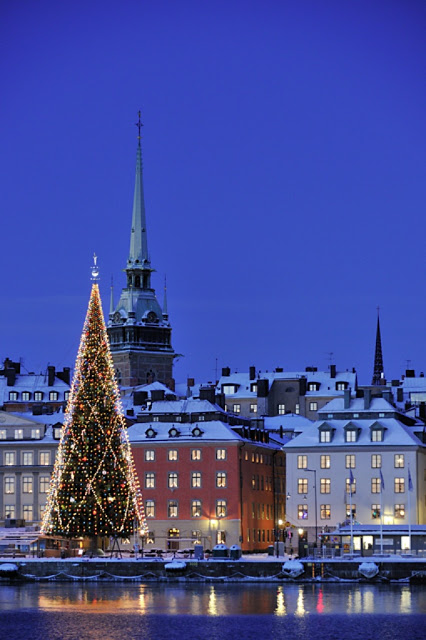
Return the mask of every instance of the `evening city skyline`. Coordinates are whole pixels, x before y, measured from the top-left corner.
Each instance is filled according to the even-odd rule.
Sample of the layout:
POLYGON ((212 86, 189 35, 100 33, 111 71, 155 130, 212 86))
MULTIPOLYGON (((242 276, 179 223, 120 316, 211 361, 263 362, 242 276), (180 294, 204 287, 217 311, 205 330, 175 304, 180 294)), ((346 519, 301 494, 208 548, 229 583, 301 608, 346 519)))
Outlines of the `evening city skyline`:
POLYGON ((117 303, 129 250, 137 139, 137 112, 142 111, 142 145, 148 240, 158 301, 162 303, 165 275, 174 351, 184 355, 175 366, 175 380, 213 381, 216 366, 246 371, 251 364, 264 371, 280 366, 291 372, 313 365, 325 370, 332 360, 340 370, 356 368, 359 382, 367 385, 372 378, 377 310, 379 304, 385 374, 388 379, 399 377, 407 366, 426 373, 424 219, 425 82, 424 77, 426 6, 419 2, 297 2, 293 1, 203 2, 62 2, 4 2, 1 9, 0 67, 2 80, 0 186, 3 244, 0 256, 3 313, 0 318, 0 358, 23 359, 24 370, 40 372, 49 364, 73 367, 90 292, 90 268, 95 251, 101 271, 100 292, 107 317, 112 275, 117 303))

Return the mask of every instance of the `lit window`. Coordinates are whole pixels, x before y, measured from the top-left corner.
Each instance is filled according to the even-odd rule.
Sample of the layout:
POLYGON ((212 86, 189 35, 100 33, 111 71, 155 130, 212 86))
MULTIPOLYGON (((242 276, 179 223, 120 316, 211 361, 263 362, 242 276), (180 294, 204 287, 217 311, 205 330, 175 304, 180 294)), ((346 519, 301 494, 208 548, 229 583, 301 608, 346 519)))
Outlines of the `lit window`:
POLYGON ((383 429, 372 429, 371 432, 371 441, 374 442, 382 442, 383 440, 383 429))
POLYGON ((16 391, 12 391, 10 392, 9 393, 9 401, 17 401, 18 399, 18 393, 16 391))
POLYGON ((351 512, 352 514, 352 519, 356 519, 356 504, 351 504, 353 505, 347 504, 346 505, 346 519, 350 519, 351 517, 351 512))
POLYGON ((331 431, 328 429, 324 430, 321 430, 320 433, 320 442, 325 443, 330 443, 331 441, 331 431))
POLYGON ((295 405, 295 414, 298 415, 300 414, 300 405, 301 404, 297 403, 295 405))
POLYGON ((232 394, 236 393, 237 389, 237 386, 233 384, 227 384, 229 385, 224 384, 223 386, 222 384, 222 393, 226 395, 232 394))
POLYGON ((30 393, 28 392, 22 392, 22 401, 28 402, 29 400, 30 402, 30 393))
POLYGON ((58 392, 54 391, 50 391, 49 394, 49 400, 52 401, 57 401, 58 399, 58 392))
POLYGON ((320 505, 320 518, 323 519, 330 519, 331 517, 331 506, 328 504, 324 504, 320 505))
POLYGON ((352 492, 352 494, 355 494, 356 492, 356 479, 354 478, 352 483, 351 485, 350 478, 346 478, 346 493, 348 494, 352 492))
POLYGON ((308 490, 308 479, 303 478, 299 478, 298 481, 298 494, 307 494, 308 490))
POLYGON ((336 390, 345 390, 346 386, 346 383, 344 382, 337 382, 336 385, 336 390))
POLYGON ((331 464, 330 457, 329 455, 321 455, 320 460, 320 467, 324 469, 330 468, 331 464))
POLYGON ((403 504, 395 504, 394 507, 394 517, 398 519, 402 519, 405 518, 405 505, 403 504))
POLYGON ((285 413, 285 404, 278 404, 277 411, 279 416, 280 415, 284 415, 285 413))
POLYGON ((15 505, 5 505, 4 510, 6 519, 7 518, 15 519, 15 505))
POLYGON ((193 449, 191 452, 191 460, 196 461, 202 460, 201 459, 201 449, 193 449))
POLYGON ((226 460, 226 449, 216 449, 216 459, 219 460, 226 460))
POLYGON ((201 488, 201 472, 192 472, 191 475, 191 487, 194 488, 201 488))
POLYGON ((22 489, 23 493, 33 493, 33 480, 32 476, 23 476, 22 479, 22 489))
POLYGON ((4 465, 7 466, 14 466, 16 463, 16 456, 15 452, 5 452, 4 457, 4 465))
POLYGON ((355 468, 356 466, 356 459, 355 455, 346 455, 345 458, 346 468, 355 468))
POLYGON ((371 493, 376 494, 380 493, 381 491, 381 482, 380 478, 372 478, 371 481, 371 493))
POLYGON ((298 507, 298 512, 297 510, 299 520, 308 518, 308 505, 306 504, 299 504, 298 507))
POLYGON ((329 494, 331 490, 331 479, 327 478, 321 478, 320 481, 320 493, 323 494, 329 494))
POLYGON ((395 478, 394 483, 394 489, 395 493, 404 493, 405 491, 405 479, 403 478, 395 478))
POLYGON ((43 392, 37 391, 34 394, 34 400, 38 402, 42 401, 43 399, 43 392))
POLYGON ((316 402, 310 402, 309 405, 309 410, 312 411, 317 411, 318 407, 318 403, 316 402))
POLYGON ((0 440, 5 440, 6 438, 6 430, 4 429, 0 429, 0 440))
POLYGON ((154 489, 155 487, 155 473, 153 472, 149 472, 145 473, 145 488, 148 489, 154 489))
POLYGON ((41 430, 38 428, 32 428, 31 431, 31 439, 40 439, 41 437, 41 430))
POLYGON ((50 452, 40 452, 40 465, 45 466, 46 466, 50 465, 50 452))
POLYGON ((33 465, 33 452, 23 452, 22 455, 22 464, 26 466, 33 465))
POLYGON ((173 489, 178 487, 178 474, 175 472, 169 472, 168 475, 168 488, 173 489))
POLYGON ((199 500, 192 500, 191 503, 191 517, 201 517, 202 513, 202 508, 201 501, 199 500))
POLYGON ((168 501, 168 517, 171 518, 177 518, 178 516, 178 502, 175 500, 172 500, 168 501))
POLYGON ((178 459, 178 450, 173 449, 168 451, 168 460, 171 461, 177 461, 178 459))
POLYGON ((233 413, 240 413, 241 411, 241 405, 239 404, 234 404, 233 407, 233 413))
POLYGON ((257 404, 250 404, 250 412, 253 413, 257 413, 257 404))
POLYGON ((5 492, 7 494, 14 494, 15 492, 15 478, 10 476, 4 478, 4 482, 5 492))
POLYGON ((371 459, 371 467, 374 468, 381 468, 382 464, 382 458, 381 454, 372 454, 371 459))
POLYGON ((48 476, 40 476, 39 481, 39 492, 43 494, 45 494, 49 492, 50 484, 50 477, 48 476))
POLYGON ((227 486, 227 476, 226 472, 217 472, 216 475, 216 487, 219 488, 223 488, 227 486))
POLYGON ((347 429, 345 433, 345 441, 348 442, 356 442, 357 440, 357 431, 354 429, 347 429))
POLYGON ((145 450, 145 461, 155 461, 155 450, 145 450))
POLYGON ((152 421, 155 422, 159 422, 159 416, 153 416, 152 421))
POLYGON ((311 382, 309 383, 308 384, 308 391, 317 391, 319 387, 319 383, 311 382))
POLYGON ((23 505, 23 516, 26 521, 32 521, 33 519, 33 506, 31 505, 23 505))
POLYGON ((297 468, 300 469, 304 469, 308 467, 308 460, 307 455, 298 455, 297 458, 297 468))
POLYGON ((404 455, 402 454, 395 454, 394 459, 394 467, 397 468, 404 468, 405 464, 404 455))
POLYGON ((15 439, 23 439, 23 429, 15 429, 14 436, 15 434, 15 439))
POLYGON ((69 391, 65 391, 64 394, 64 400, 67 401, 68 401, 70 394, 70 392, 69 391))
POLYGON ((154 518, 155 516, 155 501, 153 500, 146 500, 145 503, 145 511, 146 517, 150 518, 154 518))
POLYGON ((216 517, 219 518, 226 517, 227 515, 227 504, 226 500, 221 499, 216 501, 216 517))
POLYGON ((380 505, 378 504, 372 504, 371 507, 371 517, 372 519, 376 519, 380 518, 380 505))

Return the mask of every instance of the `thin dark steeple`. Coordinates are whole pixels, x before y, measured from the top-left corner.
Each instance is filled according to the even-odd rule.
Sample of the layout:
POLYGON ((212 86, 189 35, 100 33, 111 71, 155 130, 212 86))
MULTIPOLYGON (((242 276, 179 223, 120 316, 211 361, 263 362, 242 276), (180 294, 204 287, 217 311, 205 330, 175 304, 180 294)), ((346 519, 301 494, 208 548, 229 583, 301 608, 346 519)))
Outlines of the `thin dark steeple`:
POLYGON ((374 367, 374 371, 372 381, 372 385, 381 385, 385 384, 384 370, 383 365, 383 360, 381 338, 380 326, 379 307, 377 309, 377 320, 376 341, 375 350, 374 367))

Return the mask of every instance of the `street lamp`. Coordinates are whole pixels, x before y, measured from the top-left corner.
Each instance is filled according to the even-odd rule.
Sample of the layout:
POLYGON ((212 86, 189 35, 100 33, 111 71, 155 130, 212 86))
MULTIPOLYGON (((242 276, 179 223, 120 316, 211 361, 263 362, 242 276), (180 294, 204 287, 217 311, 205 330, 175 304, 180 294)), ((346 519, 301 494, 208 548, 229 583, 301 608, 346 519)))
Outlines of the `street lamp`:
POLYGON ((318 538, 318 530, 317 509, 317 487, 316 474, 316 470, 312 469, 305 468, 305 471, 314 473, 314 479, 315 499, 315 547, 317 546, 318 538))

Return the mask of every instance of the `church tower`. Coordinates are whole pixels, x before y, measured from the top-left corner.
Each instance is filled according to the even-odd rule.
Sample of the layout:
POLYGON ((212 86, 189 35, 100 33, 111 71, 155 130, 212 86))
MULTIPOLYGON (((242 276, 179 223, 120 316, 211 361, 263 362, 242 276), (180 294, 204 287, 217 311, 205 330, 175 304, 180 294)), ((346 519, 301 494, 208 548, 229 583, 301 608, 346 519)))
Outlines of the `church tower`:
POLYGON ((172 388, 174 384, 173 375, 173 360, 175 355, 171 343, 171 328, 168 317, 166 296, 164 310, 161 309, 151 282, 152 269, 148 248, 143 182, 141 139, 141 115, 139 111, 135 183, 129 257, 125 268, 127 284, 122 290, 118 303, 114 308, 114 299, 112 286, 109 319, 107 328, 113 360, 117 375, 118 383, 123 386, 133 386, 158 381, 172 388))
POLYGON ((376 339, 375 351, 374 364, 374 368, 372 380, 372 385, 377 386, 387 384, 384 376, 383 357, 382 353, 381 334, 380 328, 379 307, 378 310, 377 318, 376 339))

